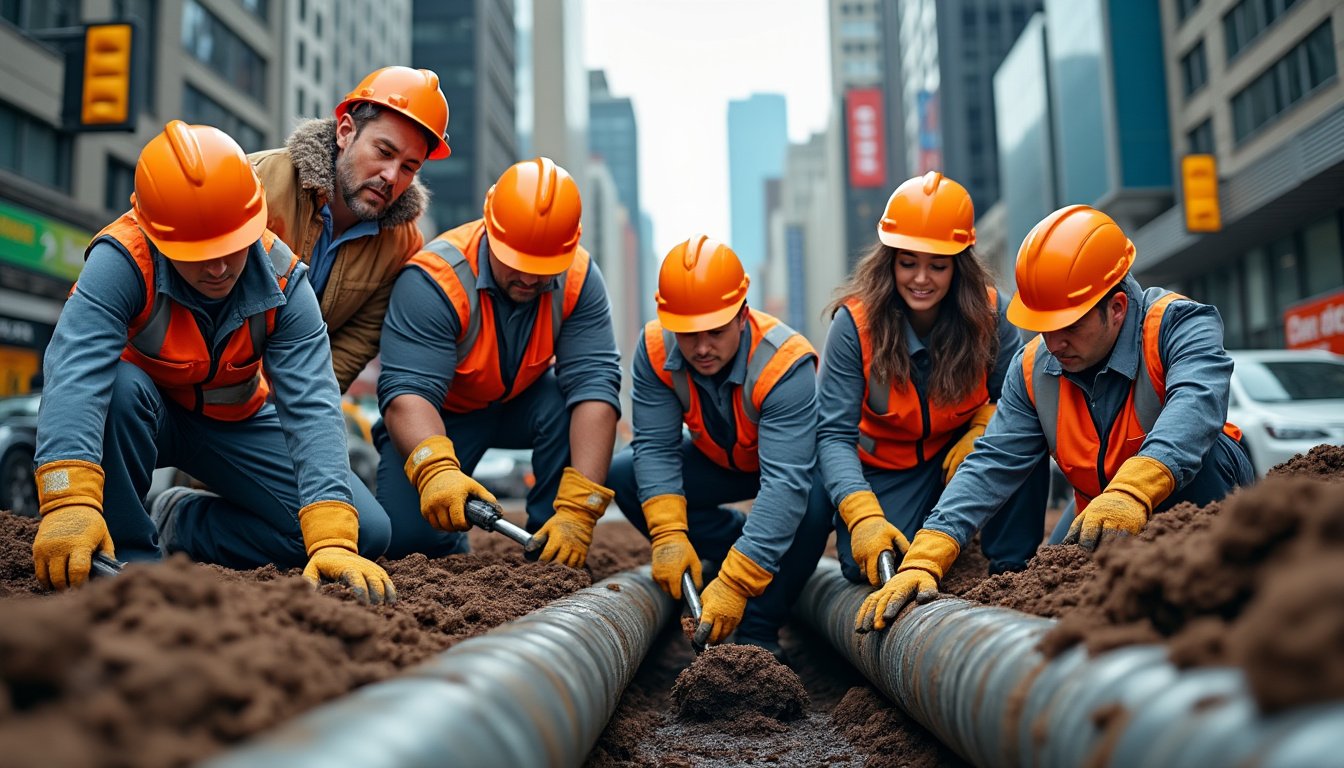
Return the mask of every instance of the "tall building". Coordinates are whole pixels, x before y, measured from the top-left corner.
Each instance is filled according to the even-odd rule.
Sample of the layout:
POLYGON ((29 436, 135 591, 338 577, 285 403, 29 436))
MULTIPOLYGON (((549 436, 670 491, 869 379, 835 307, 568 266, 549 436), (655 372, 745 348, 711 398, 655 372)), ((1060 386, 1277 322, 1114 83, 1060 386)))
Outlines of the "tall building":
MULTIPOLYGON (((750 275, 764 266, 767 254, 766 181, 782 175, 788 142, 785 97, 779 94, 754 94, 746 99, 729 101, 728 110, 728 142, 731 245, 750 275)), ((754 284, 751 292, 758 301, 762 295, 754 284)))
POLYGON ((588 73, 583 61, 583 0, 532 0, 530 17, 532 102, 531 154, 549 156, 578 179, 587 178, 584 168, 589 154, 588 133, 588 73))
POLYGON ((1040 0, 903 0, 899 3, 899 42, 906 141, 909 176, 937 169, 966 186, 971 195, 977 214, 986 211, 1000 197, 992 75, 1025 26, 1030 15, 1041 8, 1040 0))
POLYGON ((1221 231, 1199 234, 1188 232, 1180 202, 1131 235, 1138 251, 1135 267, 1141 280, 1163 284, 1218 307, 1224 323, 1226 346, 1260 348, 1344 342, 1344 275, 1344 82, 1339 75, 1344 49, 1344 5, 1330 0, 1207 0, 1160 5, 1171 140, 1163 160, 1172 169, 1186 153, 1211 153, 1216 157, 1221 208, 1221 231))
POLYGON ((429 231, 435 233, 480 217, 485 192, 518 157, 515 118, 514 8, 512 0, 445 0, 414 4, 411 65, 436 71, 449 105, 449 131, 452 156, 423 165, 419 177, 431 189, 429 231))
POLYGON ((618 97, 611 94, 603 70, 589 71, 589 145, 591 153, 602 160, 611 175, 631 223, 636 247, 630 267, 634 274, 637 296, 634 307, 636 320, 642 317, 652 317, 657 265, 643 258, 643 244, 638 224, 641 215, 638 130, 632 102, 628 97, 618 97))
POLYGON ((229 133, 248 151, 273 146, 284 137, 280 121, 283 17, 273 2, 228 0, 8 0, 0 5, 0 43, 7 53, 0 61, 0 127, 0 395, 25 390, 40 361, 63 302, 83 263, 82 254, 92 235, 128 208, 138 151, 173 118, 213 125, 229 133), (144 59, 132 91, 139 110, 134 132, 72 133, 64 131, 61 114, 66 62, 58 46, 41 36, 47 30, 112 19, 133 19, 144 59))
MULTIPOLYGON (((282 69, 281 131, 286 131, 300 118, 330 116, 336 105, 369 73, 381 67, 395 64, 406 65, 411 59, 412 0, 388 0, 360 5, 334 0, 289 0, 270 4, 273 13, 283 13, 283 55, 288 64, 282 69)), ((268 4, 263 0, 249 0, 246 4, 260 6, 268 4)))

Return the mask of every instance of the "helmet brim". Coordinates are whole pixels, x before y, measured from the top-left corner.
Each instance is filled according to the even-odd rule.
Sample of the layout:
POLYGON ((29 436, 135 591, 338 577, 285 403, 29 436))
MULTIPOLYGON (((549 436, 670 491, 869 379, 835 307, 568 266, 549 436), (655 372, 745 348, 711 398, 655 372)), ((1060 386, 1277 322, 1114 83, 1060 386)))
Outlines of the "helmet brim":
POLYGON ((539 255, 525 254, 511 247, 500 238, 489 238, 489 251, 506 265, 518 271, 534 275, 558 275, 569 269, 573 262, 578 246, 567 253, 552 255, 539 255))
POLYGON ((952 241, 925 238, 886 232, 879 228, 878 233, 880 242, 889 247, 913 252, 926 253, 941 256, 955 256, 974 244, 974 239, 964 243, 952 241))
POLYGON ((741 300, 729 306, 706 313, 696 314, 678 314, 659 308, 657 313, 660 324, 667 330, 674 333, 696 333, 714 330, 727 324, 737 315, 746 299, 745 295, 741 300))
POLYGON ((170 260, 184 262, 199 262, 212 260, 228 256, 248 247, 260 240, 266 228, 267 218, 267 207, 263 201, 259 212, 241 226, 232 231, 209 239, 196 241, 172 241, 155 235, 147 228, 141 226, 141 230, 159 251, 170 260))
POLYGON ((1021 300, 1019 291, 1010 301, 1006 313, 1007 319, 1014 325, 1025 330, 1038 333, 1052 332, 1068 327, 1079 320, 1094 308, 1099 298, 1089 303, 1073 307, 1045 311, 1031 309, 1021 300))

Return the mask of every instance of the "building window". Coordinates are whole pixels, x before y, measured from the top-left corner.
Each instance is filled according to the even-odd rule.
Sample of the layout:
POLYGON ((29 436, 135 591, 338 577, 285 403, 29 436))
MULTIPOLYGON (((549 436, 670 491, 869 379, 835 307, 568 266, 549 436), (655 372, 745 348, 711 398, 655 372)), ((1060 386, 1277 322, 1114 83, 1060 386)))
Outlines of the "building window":
POLYGON ((130 196, 134 191, 135 169, 134 164, 124 162, 114 157, 109 156, 107 162, 105 185, 105 198, 104 205, 107 210, 119 213, 130 207, 130 196))
POLYGON ((1198 7, 1200 0, 1175 0, 1175 4, 1178 20, 1182 22, 1198 7))
POLYGON ((297 55, 296 68, 302 70, 306 68, 306 46, 304 41, 300 39, 297 46, 297 55))
POLYGON ((69 136, 60 132, 53 127, 0 101, 0 168, 14 172, 23 177, 58 190, 70 191, 71 140, 69 136))
POLYGON ((1242 0, 1223 16, 1226 54, 1229 61, 1262 33, 1284 13, 1295 4, 1297 0, 1242 0))
POLYGON ((182 107, 182 119, 189 123, 196 123, 214 126, 233 137, 245 152, 255 152, 264 148, 264 136, 262 132, 239 118, 233 111, 229 110, 190 84, 184 84, 182 107))
POLYGON ((1188 97, 1195 93, 1208 82, 1208 73, 1204 42, 1202 38, 1191 50, 1182 57, 1181 66, 1184 95, 1188 97))
POLYGON ((114 16, 119 19, 130 19, 136 22, 138 33, 146 43, 139 46, 144 65, 139 71, 143 80, 136 89, 139 105, 150 112, 154 112, 157 68, 157 53, 156 48, 158 39, 157 20, 157 0, 116 0, 113 9, 114 16))
POLYGON ((1192 154, 1211 154, 1215 152, 1215 145, 1211 118, 1205 120, 1187 134, 1188 151, 1192 154))
POLYGON ((195 0, 185 0, 182 26, 182 45, 188 53, 240 90, 264 104, 266 89, 266 64, 262 57, 234 32, 195 0))
POLYGON ((268 12, 269 0, 240 0, 240 3, 243 8, 264 21, 268 18, 268 12))
POLYGON ((1336 76, 1337 67, 1333 45, 1331 21, 1327 19, 1296 46, 1243 89, 1232 97, 1233 125, 1236 142, 1240 142, 1306 97, 1316 89, 1336 76))
POLYGON ((80 0, 0 0, 0 18, 23 30, 32 31, 74 26, 80 23, 80 0))

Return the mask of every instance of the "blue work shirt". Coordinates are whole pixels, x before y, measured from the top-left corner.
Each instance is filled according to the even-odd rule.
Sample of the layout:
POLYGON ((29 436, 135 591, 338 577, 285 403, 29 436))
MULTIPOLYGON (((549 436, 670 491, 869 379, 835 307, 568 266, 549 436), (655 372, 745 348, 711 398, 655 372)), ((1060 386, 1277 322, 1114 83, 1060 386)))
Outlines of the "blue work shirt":
POLYGON ((324 204, 319 211, 323 224, 309 261, 309 280, 316 295, 320 298, 324 291, 340 248, 344 243, 366 236, 376 236, 380 231, 380 222, 376 220, 362 220, 355 223, 338 237, 334 237, 334 227, 330 204, 324 204))
MULTIPOLYGON (((404 394, 419 395, 440 409, 451 386, 458 361, 457 341, 462 326, 450 299, 428 274, 413 264, 403 268, 394 286, 382 333, 381 368, 377 389, 380 408, 385 412, 392 399, 404 394)), ((608 402, 619 414, 620 358, 614 339, 610 307, 600 269, 592 259, 572 314, 564 320, 555 348, 555 374, 568 408, 585 401, 608 402)), ((534 328, 540 296, 522 304, 512 301, 494 281, 483 236, 477 287, 483 301, 493 302, 497 339, 477 338, 477 343, 498 343, 502 382, 511 388, 534 328)), ((558 276, 542 290, 554 292, 559 285, 558 276)), ((558 292, 552 300, 562 301, 558 292)))
MULTIPOLYGON (((768 392, 761 405, 758 427, 758 456, 760 468, 760 489, 735 548, 771 573, 776 573, 806 510, 815 465, 816 379, 812 355, 805 356, 768 392)), ((681 456, 683 413, 678 396, 654 372, 642 334, 632 363, 633 461, 640 502, 665 494, 685 495, 681 456)), ((689 370, 691 382, 696 386, 705 423, 711 434, 732 429, 729 439, 736 440, 733 401, 742 397, 741 387, 746 377, 752 330, 749 325, 743 331, 737 354, 726 368, 726 375, 704 376, 689 367, 675 343, 668 350, 664 370, 689 370)))
MULTIPOLYGON (((191 311, 211 349, 220 349, 249 316, 276 308, 275 325, 265 344, 263 364, 287 444, 293 458, 301 505, 330 500, 351 502, 344 424, 325 325, 302 263, 296 265, 282 293, 273 271, 271 259, 258 241, 249 251, 245 269, 225 301, 208 313, 205 298, 183 280, 155 248, 154 290, 191 311)), ((127 344, 130 325, 146 304, 143 276, 130 254, 111 238, 103 238, 91 247, 76 288, 63 308, 43 363, 45 384, 38 422, 36 464, 71 458, 101 464, 105 421, 119 357, 127 344)), ((273 248, 288 250, 278 239, 273 248)))
MULTIPOLYGON (((1226 420, 1232 362, 1223 348, 1223 325, 1216 307, 1191 301, 1175 301, 1167 306, 1159 334, 1159 351, 1165 372, 1166 400, 1152 429, 1145 437, 1137 454, 1157 460, 1171 471, 1179 490, 1196 475, 1226 420)), ((1027 395, 1021 352, 1010 366, 998 408, 985 433, 954 476, 924 526, 949 535, 964 546, 1016 490, 1048 449, 1036 409, 1027 395)), ((1165 292, 1158 288, 1143 290, 1131 275, 1121 282, 1130 304, 1114 348, 1089 382, 1084 374, 1067 373, 1051 354, 1044 364, 1047 375, 1063 376, 1080 387, 1087 399, 1091 418, 1103 435, 1129 396, 1143 358, 1141 329, 1147 308, 1165 292)), ((1069 430, 1070 424, 1061 419, 1059 430, 1069 430)), ((1037 354, 1050 355, 1043 345, 1037 354)))
MULTIPOLYGON (((857 328, 847 307, 841 306, 835 315, 829 330, 818 380, 819 402, 818 454, 828 495, 836 506, 852 493, 871 490, 858 454, 859 426, 868 373, 864 367, 857 328)), ((1000 293, 997 300, 997 331, 999 350, 986 382, 990 403, 1000 400, 1005 375, 1015 355, 1023 345, 1017 328, 1006 319, 1006 301, 1000 293)), ((921 399, 926 399, 927 382, 932 369, 931 352, 907 321, 902 328, 911 358, 911 379, 921 399)))

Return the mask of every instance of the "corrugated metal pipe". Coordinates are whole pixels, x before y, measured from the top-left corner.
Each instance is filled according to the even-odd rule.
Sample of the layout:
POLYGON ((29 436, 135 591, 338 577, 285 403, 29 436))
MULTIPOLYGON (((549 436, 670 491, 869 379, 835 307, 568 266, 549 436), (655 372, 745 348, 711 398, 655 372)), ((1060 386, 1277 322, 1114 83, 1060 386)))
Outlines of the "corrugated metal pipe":
POLYGON ((648 565, 616 575, 478 637, 469 639, 396 677, 366 687, 313 710, 264 735, 205 764, 214 768, 253 768, 351 765, 363 768, 437 768, 441 766, 573 766, 581 764, 613 714, 620 697, 659 632, 675 610, 674 602, 654 584, 648 565))
MULTIPOLYGON (((942 599, 920 606, 884 632, 859 636, 853 630, 854 617, 869 587, 844 580, 836 561, 827 557, 807 585, 794 611, 832 644, 878 688, 966 760, 978 766, 1117 766, 1155 768, 1162 766, 1271 766, 1275 768, 1344 765, 1344 701, 1306 707, 1269 717, 1260 716, 1240 670, 1225 668, 1177 669, 1168 662, 1164 646, 1146 645, 1123 648, 1091 658, 1078 646, 1048 662, 1034 647, 1055 622, 1004 608, 983 606, 959 599, 942 599)), ((1321 654, 1339 654, 1340 648, 1321 648, 1321 654)))

